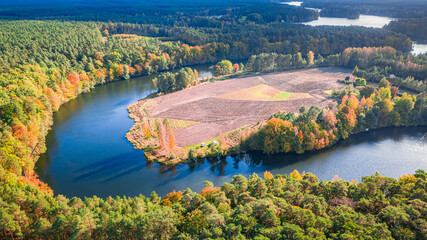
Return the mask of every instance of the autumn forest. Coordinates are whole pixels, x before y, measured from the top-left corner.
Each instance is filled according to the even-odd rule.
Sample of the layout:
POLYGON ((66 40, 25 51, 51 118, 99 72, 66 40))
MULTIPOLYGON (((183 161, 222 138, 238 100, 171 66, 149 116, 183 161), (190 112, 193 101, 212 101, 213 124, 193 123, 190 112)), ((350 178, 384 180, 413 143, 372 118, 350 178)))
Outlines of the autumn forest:
MULTIPOLYGON (((39 176, 38 160, 50 155, 51 142, 57 112, 80 97, 101 91, 101 86, 138 79, 148 79, 146 92, 139 94, 136 102, 131 98, 113 104, 127 110, 123 115, 133 124, 123 123, 127 130, 119 137, 138 157, 133 160, 147 169, 158 167, 161 173, 175 174, 190 164, 197 166, 209 162, 211 167, 237 156, 255 153, 265 158, 276 156, 285 164, 288 157, 326 152, 357 135, 381 129, 420 129, 417 142, 422 155, 426 146, 427 106, 427 53, 412 54, 413 45, 427 40, 426 32, 427 6, 423 1, 412 0, 402 5, 400 1, 388 0, 383 5, 371 0, 362 4, 335 0, 308 0, 297 6, 264 0, 199 2, 191 0, 175 1, 95 1, 88 3, 47 0, 38 4, 23 0, 0 7, 0 239, 427 239, 427 172, 423 164, 408 163, 414 170, 389 177, 375 171, 352 180, 335 175, 331 180, 304 169, 289 171, 252 170, 250 161, 246 160, 249 171, 242 172, 235 166, 234 177, 222 172, 215 177, 227 176, 214 184, 206 178, 198 182, 200 190, 169 182, 168 194, 158 194, 153 188, 150 195, 136 194, 101 197, 92 194, 82 197, 59 194, 61 190, 47 176, 39 176), (382 28, 355 26, 311 26, 304 23, 324 18, 358 19, 364 14, 397 18, 382 28)), ((103 156, 101 170, 87 171, 88 179, 117 163, 103 156)), ((71 150, 63 157, 76 166, 72 154, 82 150, 68 145, 71 150)), ((113 117, 106 112, 101 121, 110 121, 113 117)), ((117 137, 99 140, 98 146, 117 137)), ((115 97, 109 92, 102 101, 115 97)), ((154 175, 147 176, 161 183, 154 175)), ((398 160, 405 166, 406 158, 398 160)), ((131 174, 143 174, 133 169, 131 174)), ((61 145, 61 138, 53 144, 61 145)), ((366 156, 366 164, 373 160, 366 156)), ((80 135, 85 135, 83 126, 80 135)))

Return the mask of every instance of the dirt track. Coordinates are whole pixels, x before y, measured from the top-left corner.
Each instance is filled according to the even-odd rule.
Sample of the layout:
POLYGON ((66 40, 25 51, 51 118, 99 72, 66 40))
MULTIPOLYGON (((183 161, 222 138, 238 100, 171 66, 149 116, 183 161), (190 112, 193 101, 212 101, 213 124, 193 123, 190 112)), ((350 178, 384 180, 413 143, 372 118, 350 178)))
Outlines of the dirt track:
POLYGON ((338 81, 351 74, 351 70, 338 68, 320 68, 318 69, 312 69, 260 75, 250 77, 238 78, 201 85, 158 97, 154 99, 156 103, 154 108, 150 112, 150 117, 155 117, 196 121, 200 123, 193 126, 175 131, 176 142, 178 146, 186 146, 196 144, 217 137, 220 133, 224 133, 240 127, 244 125, 266 119, 272 114, 278 111, 297 112, 300 107, 304 105, 308 106, 315 105, 322 107, 327 106, 331 101, 325 91, 343 87, 338 81), (280 101, 253 101, 222 99, 218 96, 258 85, 265 84, 283 91, 295 93, 309 93, 313 98, 308 98, 280 101))

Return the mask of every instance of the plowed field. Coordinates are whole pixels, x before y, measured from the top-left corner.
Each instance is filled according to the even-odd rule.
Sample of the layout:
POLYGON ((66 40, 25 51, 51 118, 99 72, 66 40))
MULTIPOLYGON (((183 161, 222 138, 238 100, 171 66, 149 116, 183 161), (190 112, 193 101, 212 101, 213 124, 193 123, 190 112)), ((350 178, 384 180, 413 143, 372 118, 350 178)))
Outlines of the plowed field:
MULTIPOLYGON (((351 74, 351 70, 338 68, 319 68, 259 75, 214 82, 186 89, 154 98, 154 102, 148 112, 150 118, 167 118, 177 120, 186 120, 198 123, 184 128, 180 128, 175 131, 176 144, 181 147, 200 143, 216 137, 221 133, 225 133, 242 126, 262 120, 279 111, 297 112, 302 105, 309 106, 316 105, 320 107, 326 107, 332 100, 326 91, 345 86, 338 82, 351 74)), ((140 100, 142 106, 144 100, 140 100)))

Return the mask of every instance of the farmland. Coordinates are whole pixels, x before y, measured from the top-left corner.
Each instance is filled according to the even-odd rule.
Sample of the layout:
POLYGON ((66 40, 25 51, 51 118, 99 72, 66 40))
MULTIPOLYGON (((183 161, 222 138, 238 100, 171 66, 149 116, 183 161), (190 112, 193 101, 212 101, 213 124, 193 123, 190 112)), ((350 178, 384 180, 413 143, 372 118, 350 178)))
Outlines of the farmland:
POLYGON ((338 68, 317 68, 311 69, 257 75, 204 84, 161 96, 141 100, 129 106, 130 116, 136 120, 136 124, 127 135, 128 139, 138 148, 144 148, 149 145, 156 144, 155 138, 147 141, 138 133, 144 121, 149 122, 153 131, 156 129, 154 122, 158 119, 168 119, 171 124, 174 133, 176 146, 181 148, 202 143, 213 139, 221 135, 267 119, 271 114, 281 111, 297 113, 300 107, 316 105, 322 108, 333 102, 328 93, 334 89, 338 89, 345 86, 338 81, 352 74, 349 70, 338 68), (145 144, 140 143, 145 140, 145 144))

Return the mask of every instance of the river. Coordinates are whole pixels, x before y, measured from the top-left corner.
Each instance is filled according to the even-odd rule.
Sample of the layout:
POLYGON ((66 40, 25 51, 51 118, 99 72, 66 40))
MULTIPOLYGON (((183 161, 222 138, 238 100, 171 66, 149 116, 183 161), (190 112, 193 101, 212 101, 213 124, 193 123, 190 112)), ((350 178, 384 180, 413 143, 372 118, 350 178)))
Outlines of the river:
MULTIPOLYGON (((301 155, 293 154, 282 154, 269 156, 259 153, 252 153, 213 161, 203 160, 197 163, 172 167, 165 167, 158 164, 146 164, 142 150, 135 150, 125 137, 126 132, 133 126, 133 120, 128 117, 127 106, 153 92, 152 80, 153 76, 145 76, 122 81, 114 82, 98 86, 89 93, 83 94, 63 105, 54 115, 54 124, 47 137, 47 152, 41 156, 36 165, 36 170, 43 180, 54 190, 55 194, 62 194, 68 197, 78 196, 80 197, 96 195, 101 197, 114 196, 135 196, 142 194, 147 196, 154 190, 162 196, 173 190, 183 190, 189 187, 195 191, 200 191, 203 187, 203 181, 208 180, 220 187, 224 181, 230 182, 233 175, 242 174, 247 177, 254 172, 262 175, 265 170, 276 174, 288 174, 294 170, 314 172, 320 179, 331 180, 336 173, 344 180, 360 179, 362 176, 374 174, 377 169, 381 174, 392 177, 413 172, 418 169, 427 169, 427 127, 381 129, 353 136, 329 149, 301 155)), ((207 65, 195 67, 201 76, 211 76, 207 65)))

